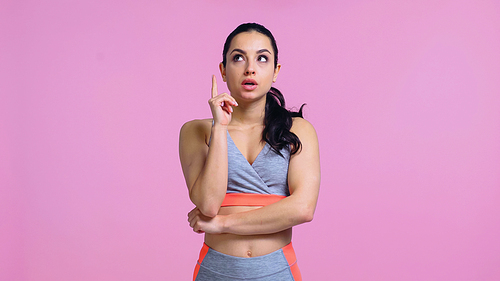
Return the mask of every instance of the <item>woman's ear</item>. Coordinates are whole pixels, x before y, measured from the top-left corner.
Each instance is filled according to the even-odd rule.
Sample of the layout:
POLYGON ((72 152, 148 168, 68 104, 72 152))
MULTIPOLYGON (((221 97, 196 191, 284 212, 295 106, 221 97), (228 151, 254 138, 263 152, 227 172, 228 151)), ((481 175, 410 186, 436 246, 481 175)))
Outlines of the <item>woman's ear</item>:
POLYGON ((226 71, 224 66, 222 62, 219 65, 220 72, 223 80, 224 82, 228 82, 226 80, 226 71))
POLYGON ((275 70, 274 71, 273 82, 276 82, 277 78, 278 75, 281 68, 281 64, 278 63, 276 66, 275 70))

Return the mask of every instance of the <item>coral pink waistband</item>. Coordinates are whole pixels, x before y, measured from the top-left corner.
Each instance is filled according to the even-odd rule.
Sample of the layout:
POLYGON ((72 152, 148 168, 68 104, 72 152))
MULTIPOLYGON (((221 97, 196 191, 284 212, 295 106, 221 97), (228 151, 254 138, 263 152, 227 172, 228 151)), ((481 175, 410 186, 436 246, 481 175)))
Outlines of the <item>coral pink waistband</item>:
POLYGON ((286 197, 286 196, 271 194, 264 194, 242 193, 227 193, 223 201, 221 206, 266 206, 277 202, 286 197))

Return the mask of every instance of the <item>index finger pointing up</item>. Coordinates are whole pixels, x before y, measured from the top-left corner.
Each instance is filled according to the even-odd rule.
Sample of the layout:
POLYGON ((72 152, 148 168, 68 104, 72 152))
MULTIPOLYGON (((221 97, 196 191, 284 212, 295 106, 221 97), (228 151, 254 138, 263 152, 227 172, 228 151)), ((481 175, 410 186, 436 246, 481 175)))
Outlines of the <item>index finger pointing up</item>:
POLYGON ((212 98, 216 97, 218 94, 217 88, 217 84, 215 75, 212 75, 212 98))

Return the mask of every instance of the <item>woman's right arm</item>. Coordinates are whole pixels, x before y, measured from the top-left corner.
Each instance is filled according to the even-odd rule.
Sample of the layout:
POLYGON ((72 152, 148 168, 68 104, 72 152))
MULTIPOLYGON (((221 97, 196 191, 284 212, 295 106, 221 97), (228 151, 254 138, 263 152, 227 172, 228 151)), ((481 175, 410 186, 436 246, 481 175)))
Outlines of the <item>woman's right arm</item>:
POLYGON ((227 127, 231 119, 232 105, 237 106, 236 100, 226 93, 218 95, 215 77, 212 77, 212 97, 209 101, 213 117, 213 124, 211 128, 210 146, 208 146, 206 137, 210 121, 204 120, 196 120, 188 122, 181 127, 179 149, 180 160, 191 200, 197 207, 203 215, 214 218, 217 214, 227 191, 227 173, 228 169, 227 165, 227 127))
POLYGON ((180 134, 179 152, 182 167, 191 200, 204 215, 209 217, 213 217, 217 214, 226 192, 227 186, 227 143, 226 128, 219 126, 212 126, 210 148, 205 142, 205 130, 208 122, 201 120, 194 120, 183 125, 180 134))

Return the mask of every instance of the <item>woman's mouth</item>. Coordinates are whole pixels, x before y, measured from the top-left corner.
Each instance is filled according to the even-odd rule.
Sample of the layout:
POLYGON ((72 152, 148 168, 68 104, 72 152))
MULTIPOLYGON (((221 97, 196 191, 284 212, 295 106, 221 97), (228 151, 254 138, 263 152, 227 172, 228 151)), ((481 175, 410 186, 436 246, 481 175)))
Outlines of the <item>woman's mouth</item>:
POLYGON ((242 83, 243 89, 250 91, 255 90, 258 84, 255 80, 251 79, 245 79, 242 83))

